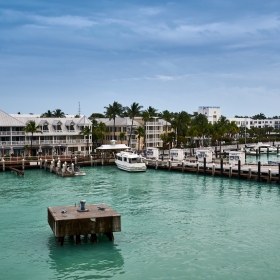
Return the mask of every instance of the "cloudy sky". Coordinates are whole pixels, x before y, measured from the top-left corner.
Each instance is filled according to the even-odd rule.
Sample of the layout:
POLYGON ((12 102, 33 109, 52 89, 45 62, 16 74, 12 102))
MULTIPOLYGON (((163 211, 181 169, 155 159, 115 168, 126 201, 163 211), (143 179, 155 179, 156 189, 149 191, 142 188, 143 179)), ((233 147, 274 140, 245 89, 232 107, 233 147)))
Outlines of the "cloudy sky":
POLYGON ((68 114, 77 114, 80 102, 81 113, 88 116, 94 112, 104 113, 104 107, 116 101, 125 106, 129 106, 135 101, 145 108, 151 106, 161 111, 166 110, 177 112, 184 110, 190 113, 197 110, 199 106, 220 106, 223 115, 230 117, 237 115, 254 115, 261 112, 268 116, 280 115, 280 0, 199 0, 195 1, 179 0, 172 1, 156 0, 81 1, 67 0, 62 1, 52 0, 15 0, 0 2, 0 109, 8 113, 41 113, 58 108, 68 114))

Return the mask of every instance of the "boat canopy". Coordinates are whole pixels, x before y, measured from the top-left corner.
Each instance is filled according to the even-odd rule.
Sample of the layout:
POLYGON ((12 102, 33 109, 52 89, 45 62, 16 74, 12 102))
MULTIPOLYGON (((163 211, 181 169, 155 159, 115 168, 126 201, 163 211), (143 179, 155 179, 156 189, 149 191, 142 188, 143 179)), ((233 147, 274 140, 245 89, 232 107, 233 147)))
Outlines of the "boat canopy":
POLYGON ((122 150, 129 149, 129 147, 124 144, 115 144, 111 145, 102 145, 95 150, 122 150))

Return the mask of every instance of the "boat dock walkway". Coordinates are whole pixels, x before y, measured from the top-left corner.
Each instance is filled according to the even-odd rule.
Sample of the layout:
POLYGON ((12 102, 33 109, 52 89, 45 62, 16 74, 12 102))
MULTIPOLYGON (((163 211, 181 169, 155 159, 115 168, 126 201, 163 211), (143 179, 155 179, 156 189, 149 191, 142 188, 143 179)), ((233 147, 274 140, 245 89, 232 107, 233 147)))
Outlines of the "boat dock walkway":
POLYGON ((166 169, 170 171, 193 172, 197 174, 226 177, 233 178, 252 180, 263 181, 270 183, 275 182, 280 184, 280 163, 277 165, 261 165, 261 163, 255 164, 247 164, 241 166, 240 161, 238 165, 225 164, 222 158, 218 163, 206 163, 206 159, 204 162, 187 161, 155 160, 146 160, 146 164, 148 168, 162 169, 166 169))

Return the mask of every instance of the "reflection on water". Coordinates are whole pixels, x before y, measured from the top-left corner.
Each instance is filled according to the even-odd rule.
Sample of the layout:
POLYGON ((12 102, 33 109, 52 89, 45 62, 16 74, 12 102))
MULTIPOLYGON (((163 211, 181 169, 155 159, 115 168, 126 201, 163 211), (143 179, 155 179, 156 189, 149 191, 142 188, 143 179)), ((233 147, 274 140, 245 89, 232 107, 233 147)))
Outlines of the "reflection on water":
POLYGON ((118 245, 108 241, 107 237, 103 235, 99 235, 99 242, 96 244, 91 244, 89 236, 82 236, 81 240, 82 244, 78 246, 75 245, 75 239, 65 238, 65 242, 63 246, 59 247, 56 243, 56 239, 54 236, 50 236, 48 240, 48 245, 50 261, 49 260, 50 269, 56 271, 55 275, 57 279, 66 279, 70 274, 72 279, 101 279, 110 278, 123 273, 124 260, 121 254, 121 251, 118 247, 118 245))

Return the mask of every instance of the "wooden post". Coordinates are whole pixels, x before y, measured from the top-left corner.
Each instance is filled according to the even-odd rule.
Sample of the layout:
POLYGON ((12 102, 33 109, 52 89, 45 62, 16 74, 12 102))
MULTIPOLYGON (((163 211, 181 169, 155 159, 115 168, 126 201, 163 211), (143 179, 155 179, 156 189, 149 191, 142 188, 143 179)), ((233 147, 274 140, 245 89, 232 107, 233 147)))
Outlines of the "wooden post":
POLYGON ((168 163, 169 161, 169 167, 168 167, 170 172, 171 168, 171 160, 169 158, 168 163))
POLYGON ((241 162, 239 159, 238 161, 238 180, 240 180, 241 164, 241 162))
POLYGON ((204 157, 204 177, 206 174, 206 157, 204 157))
POLYGON ((261 178, 261 164, 259 160, 258 163, 258 180, 257 178, 258 182, 260 182, 261 178))
POLYGON ((158 169, 158 160, 156 158, 155 163, 155 169, 158 169))
POLYGON ((221 158, 220 161, 220 175, 222 178, 223 174, 223 158, 221 158))
POLYGON ((110 241, 114 241, 114 237, 113 232, 108 232, 110 233, 105 233, 105 234, 108 238, 110 241))
POLYGON ((280 184, 280 162, 278 165, 278 184, 280 184))
POLYGON ((91 242, 93 243, 97 243, 98 239, 96 234, 91 234, 91 242))
POLYGON ((184 172, 185 167, 185 163, 183 159, 182 164, 182 172, 184 172))
POLYGON ((232 176, 232 165, 230 165, 229 168, 229 178, 233 177, 232 176))
POLYGON ((217 159, 217 146, 215 146, 215 156, 217 159))
POLYGON ((259 147, 258 149, 258 153, 260 156, 261 152, 261 147, 259 147))
POLYGON ((199 174, 199 162, 195 163, 197 164, 196 170, 197 169, 196 173, 199 174))
POLYGON ((269 147, 267 147, 267 156, 269 153, 269 147))
POLYGON ((215 174, 215 164, 213 162, 212 169, 212 176, 216 175, 215 174))
POLYGON ((80 235, 76 235, 76 245, 81 245, 81 239, 80 235))
POLYGON ((22 159, 22 170, 24 170, 24 159, 22 159))
POLYGON ((93 162, 92 157, 91 155, 90 158, 91 166, 93 166, 93 162))
POLYGON ((57 242, 58 246, 63 246, 64 241, 64 237, 58 237, 58 238, 57 242))
POLYGON ((40 169, 42 169, 42 158, 40 158, 39 162, 40 160, 40 169))
POLYGON ((248 180, 251 180, 251 167, 249 167, 248 172, 248 180))
POLYGON ((268 182, 271 183, 271 178, 272 176, 271 169, 268 169, 268 182))
POLYGON ((77 166, 77 157, 75 155, 74 161, 75 159, 75 163, 77 166))
POLYGON ((74 163, 72 163, 71 166, 71 173, 74 174, 74 163))
POLYGON ((4 172, 5 170, 5 161, 6 160, 2 159, 2 168, 4 172))

